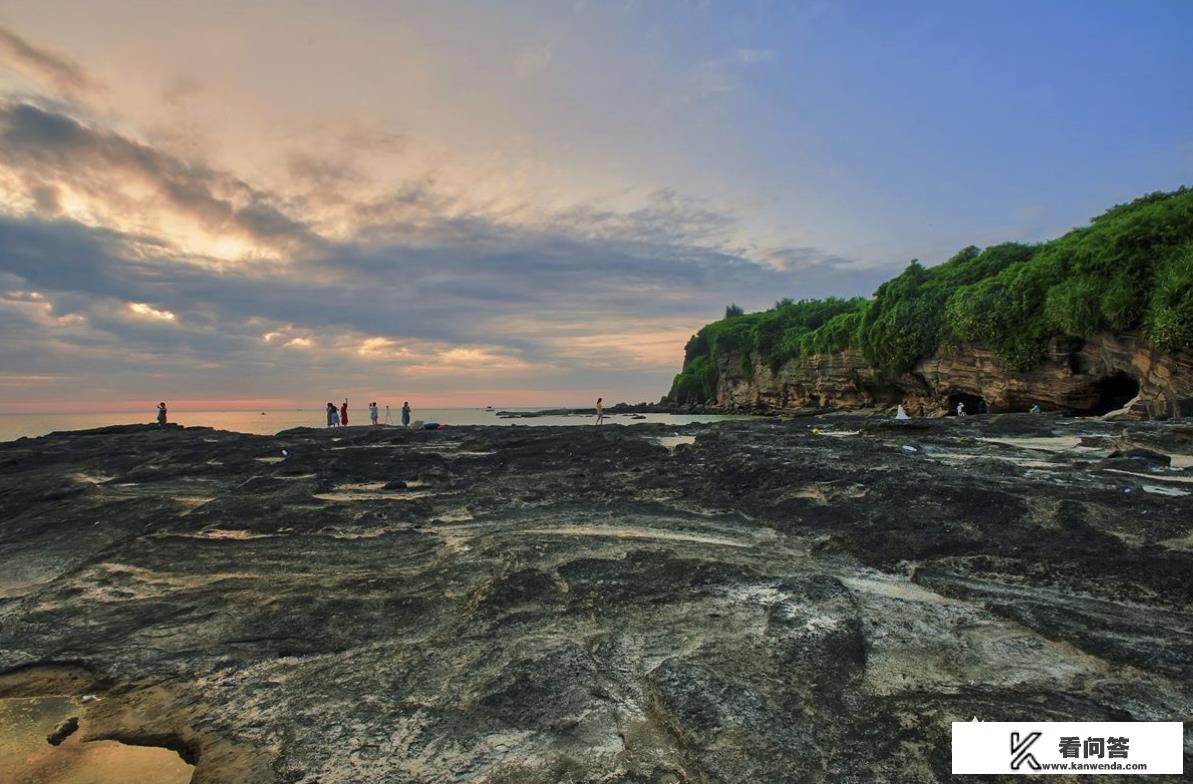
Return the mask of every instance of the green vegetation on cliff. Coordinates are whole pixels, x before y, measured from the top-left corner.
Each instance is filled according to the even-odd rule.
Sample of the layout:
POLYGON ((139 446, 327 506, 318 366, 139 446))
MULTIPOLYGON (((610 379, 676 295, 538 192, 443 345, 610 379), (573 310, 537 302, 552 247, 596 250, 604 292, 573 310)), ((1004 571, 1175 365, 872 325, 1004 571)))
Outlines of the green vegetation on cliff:
POLYGON ((867 363, 890 377, 902 374, 943 345, 973 342, 996 349, 1013 369, 1028 370, 1043 361, 1050 339, 1059 336, 1083 337, 1104 331, 1139 332, 1160 351, 1193 346, 1193 189, 1183 188, 1171 193, 1155 193, 1115 207, 1062 237, 1035 245, 1007 243, 986 248, 967 247, 942 264, 927 268, 914 259, 899 276, 882 284, 872 299, 781 300, 769 311, 745 314, 734 305, 725 318, 704 327, 686 343, 683 369, 676 377, 669 397, 676 402, 704 402, 714 398, 719 360, 727 354, 741 354, 743 371, 750 373, 754 354, 775 369, 793 358, 860 348, 867 363))

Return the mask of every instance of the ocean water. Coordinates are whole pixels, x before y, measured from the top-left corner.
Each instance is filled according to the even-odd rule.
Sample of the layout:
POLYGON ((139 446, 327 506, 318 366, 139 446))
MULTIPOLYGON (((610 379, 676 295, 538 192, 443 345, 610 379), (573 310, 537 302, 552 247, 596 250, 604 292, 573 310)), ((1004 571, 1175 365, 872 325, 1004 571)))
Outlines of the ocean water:
MULTIPOLYGON (((230 431, 270 435, 294 427, 324 427, 326 422, 325 409, 246 411, 191 411, 170 409, 169 420, 185 426, 207 426, 230 431)), ((120 424, 152 423, 156 415, 152 410, 144 413, 0 414, 0 441, 10 441, 24 436, 35 437, 58 431, 89 429, 120 424)), ((548 416, 533 418, 499 418, 494 411, 476 408, 438 408, 434 409, 413 409, 413 421, 437 422, 451 426, 468 425, 555 425, 576 426, 593 424, 593 416, 548 416)), ((679 424, 749 418, 740 416, 645 414, 645 419, 632 419, 630 415, 606 415, 606 422, 611 425, 630 425, 650 422, 679 424)), ((369 426, 367 407, 350 409, 350 426, 369 426)), ((391 419, 396 426, 400 421, 400 409, 392 408, 391 419)), ((536 409, 511 409, 507 411, 532 411, 536 409)), ((385 416, 384 408, 381 413, 382 424, 385 416)))

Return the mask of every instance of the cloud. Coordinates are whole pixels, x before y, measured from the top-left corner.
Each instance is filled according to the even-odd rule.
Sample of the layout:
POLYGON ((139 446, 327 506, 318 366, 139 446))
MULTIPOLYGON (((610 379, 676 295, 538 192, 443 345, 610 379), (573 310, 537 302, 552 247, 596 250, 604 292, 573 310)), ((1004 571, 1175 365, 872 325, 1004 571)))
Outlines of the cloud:
POLYGON ((42 384, 59 380, 63 377, 59 376, 47 375, 11 374, 0 374, 0 387, 23 387, 27 385, 42 384))
POLYGON ((359 345, 356 350, 359 355, 369 357, 386 357, 396 355, 399 351, 396 341, 383 337, 370 337, 363 340, 359 345))
POLYGON ((216 269, 161 251, 148 254, 140 237, 64 219, 0 218, 0 277, 10 291, 37 292, 42 299, 20 303, 38 309, 40 322, 25 318, 0 349, 0 364, 32 373, 50 372, 66 361, 82 372, 144 374, 146 366, 173 373, 177 384, 221 382, 234 390, 249 377, 268 380, 270 387, 301 389, 338 377, 448 379, 454 384, 489 373, 538 387, 560 374, 572 379, 612 379, 648 371, 660 389, 678 364, 684 336, 731 300, 742 301, 749 292, 791 291, 783 273, 718 250, 670 242, 665 238, 703 230, 704 219, 680 216, 673 231, 666 228, 667 207, 656 206, 638 220, 599 216, 545 228, 503 226, 479 220, 440 233, 441 243, 336 243, 279 264, 259 263, 216 269), (48 314, 78 322, 56 336, 48 314), (305 361, 274 352, 301 348, 305 361), (663 322, 668 324, 666 341, 657 337, 663 322), (558 323, 574 324, 561 333, 558 323))
POLYGON ((318 240, 307 224, 286 215, 271 196, 226 173, 182 161, 122 135, 88 126, 64 113, 48 110, 27 102, 0 103, 0 163, 21 177, 28 188, 53 188, 59 205, 69 196, 77 215, 93 222, 125 228, 148 228, 179 245, 216 251, 234 237, 241 241, 233 246, 239 251, 282 252, 318 240))
POLYGON ((499 383, 522 389, 597 387, 663 390, 679 364, 686 336, 729 303, 829 293, 832 285, 822 273, 848 261, 801 245, 761 251, 730 244, 738 222, 733 212, 668 188, 655 189, 624 209, 587 201, 556 211, 487 206, 445 189, 431 175, 412 176, 381 191, 359 187, 367 171, 352 143, 400 153, 403 140, 360 137, 323 156, 298 148, 287 158, 288 191, 272 190, 195 160, 188 160, 57 108, 26 101, 0 104, 0 192, 10 191, 9 208, 0 212, 0 296, 0 365, 21 375, 59 377, 63 368, 95 383, 96 395, 123 396, 147 386, 173 397, 194 397, 209 389, 246 398, 285 390, 318 398, 340 385, 401 384, 403 389, 453 389, 499 383))
POLYGON ((176 316, 172 312, 155 308, 145 303, 133 302, 128 304, 128 308, 136 316, 162 321, 176 321, 176 316))
POLYGON ((77 97, 103 89, 102 85, 86 72, 81 66, 65 57, 35 46, 10 30, 0 27, 0 61, 32 79, 47 84, 61 92, 77 97))
POLYGON ((770 248, 757 251, 756 255, 761 259, 769 263, 777 270, 791 271, 804 270, 812 268, 838 268, 847 267, 857 264, 857 260, 848 258, 837 254, 832 254, 815 247, 797 247, 770 248))
POLYGON ((340 139, 341 147, 345 152, 358 153, 366 153, 372 155, 397 155, 405 152, 408 146, 408 140, 405 135, 388 130, 354 122, 342 135, 340 139))
POLYGON ((169 80, 162 88, 162 100, 171 105, 176 106, 182 105, 202 92, 202 86, 199 81, 191 77, 180 76, 169 80))

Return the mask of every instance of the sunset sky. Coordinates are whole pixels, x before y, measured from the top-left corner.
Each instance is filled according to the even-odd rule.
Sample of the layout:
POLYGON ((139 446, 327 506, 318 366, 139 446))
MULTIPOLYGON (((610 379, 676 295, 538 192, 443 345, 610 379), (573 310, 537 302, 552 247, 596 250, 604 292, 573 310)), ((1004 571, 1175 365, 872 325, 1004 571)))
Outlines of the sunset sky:
POLYGON ((0 404, 4 411, 106 410, 164 400, 191 407, 319 406, 326 400, 413 400, 417 406, 587 404, 593 400, 658 400, 679 368, 685 339, 733 302, 758 310, 781 298, 866 295, 914 256, 936 264, 965 245, 1053 237, 1119 201, 1193 182, 1193 2, 725 2, 688 0, 496 2, 74 2, 5 0, 0 6, 0 404))

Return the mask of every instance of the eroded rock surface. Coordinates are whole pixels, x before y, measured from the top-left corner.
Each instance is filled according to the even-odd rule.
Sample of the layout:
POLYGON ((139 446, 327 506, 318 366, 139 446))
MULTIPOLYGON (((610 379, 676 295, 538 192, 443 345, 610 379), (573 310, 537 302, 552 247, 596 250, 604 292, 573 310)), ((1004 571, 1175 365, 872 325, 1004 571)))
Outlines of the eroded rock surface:
POLYGON ((778 412, 810 408, 851 409, 904 404, 908 411, 932 416, 953 411, 958 402, 964 402, 972 414, 981 400, 994 412, 1027 411, 1036 404, 1047 410, 1086 414, 1103 414, 1125 407, 1130 417, 1162 419, 1193 416, 1193 351, 1157 352, 1138 336, 1106 333, 1086 338, 1054 338, 1048 355, 1038 368, 1023 372, 1013 370, 996 352, 979 345, 945 346, 933 355, 920 360, 910 372, 895 378, 884 377, 867 364, 860 349, 799 358, 773 369, 758 356, 729 352, 718 358, 715 403, 724 409, 778 412))
POLYGON ((84 721, 91 735, 172 748, 196 764, 195 782, 931 782, 948 780, 951 720, 1189 719, 1193 712, 1193 429, 1159 423, 1118 424, 1022 414, 896 424, 838 414, 827 417, 671 427, 464 427, 432 432, 391 429, 297 430, 269 437, 190 429, 116 428, 0 444, 0 671, 50 665, 85 669, 103 691, 84 721))

